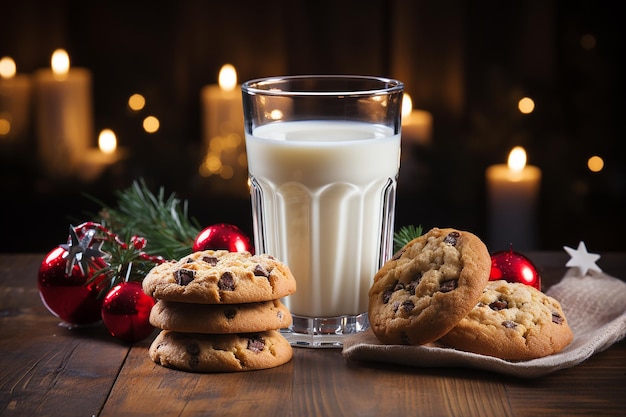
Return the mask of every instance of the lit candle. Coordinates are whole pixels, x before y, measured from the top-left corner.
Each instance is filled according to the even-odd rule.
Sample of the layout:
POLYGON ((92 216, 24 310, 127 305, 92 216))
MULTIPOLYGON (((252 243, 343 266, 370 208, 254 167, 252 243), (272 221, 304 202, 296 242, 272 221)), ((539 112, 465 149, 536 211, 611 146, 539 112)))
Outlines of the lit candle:
POLYGON ((489 226, 489 245, 491 251, 508 249, 512 244, 515 249, 522 250, 535 249, 535 213, 541 178, 541 170, 535 166, 526 165, 526 151, 520 147, 516 147, 509 153, 508 164, 501 164, 488 167, 486 174, 488 192, 489 226))
POLYGON ((100 152, 104 155, 107 155, 111 157, 115 157, 117 146, 117 138, 114 132, 110 129, 105 129, 100 132, 98 139, 98 144, 100 152))
POLYGON ((402 138, 404 143, 413 143, 423 145, 428 145, 431 143, 432 135, 432 115, 429 111, 413 109, 412 99, 406 92, 403 97, 402 114, 402 138))
POLYGON ((16 65, 13 59, 9 57, 2 57, 0 60, 0 143, 12 143, 27 136, 30 108, 30 100, 31 84, 29 76, 17 73, 16 65))
POLYGON ((77 176, 83 181, 90 182, 101 176, 105 169, 114 164, 122 158, 125 153, 122 149, 118 149, 117 138, 114 132, 110 129, 103 129, 100 133, 98 139, 98 148, 90 148, 85 151, 78 165, 77 172, 77 176))
POLYGON ((37 132, 40 158, 46 173, 60 176, 70 176, 93 141, 92 86, 92 76, 89 70, 82 68, 70 68, 69 55, 63 50, 57 50, 52 54, 51 69, 41 69, 35 72, 35 87, 37 106, 37 132))
POLYGON ((207 85, 201 91, 201 98, 203 109, 203 132, 206 154, 199 170, 202 176, 217 178, 223 180, 213 186, 225 185, 219 191, 247 195, 247 163, 245 151, 245 146, 241 89, 237 82, 237 74, 235 69, 231 64, 226 64, 221 68, 218 79, 218 85, 207 85))

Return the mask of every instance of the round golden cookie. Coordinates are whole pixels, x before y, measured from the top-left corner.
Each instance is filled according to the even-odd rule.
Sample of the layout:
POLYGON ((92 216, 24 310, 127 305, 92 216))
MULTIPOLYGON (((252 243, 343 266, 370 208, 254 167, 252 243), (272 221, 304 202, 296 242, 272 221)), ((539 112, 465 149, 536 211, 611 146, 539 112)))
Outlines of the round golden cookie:
POLYGON ((489 282, 476 306, 449 332, 441 339, 442 343, 460 350, 511 360, 528 360, 542 357, 559 352, 572 341, 573 335, 559 302, 533 287, 520 283, 510 283, 503 280, 489 282))
POLYGON ((266 254, 252 255, 247 252, 231 252, 223 250, 207 250, 193 253, 175 262, 168 262, 155 266, 143 279, 143 289, 145 293, 157 299, 179 302, 215 304, 247 303, 279 299, 296 291, 296 282, 288 266, 271 256, 266 254))
POLYGON ((149 356, 155 362, 165 367, 191 372, 231 372, 248 371, 272 368, 287 363, 293 356, 292 348, 288 341, 276 330, 257 333, 212 335, 207 334, 175 332, 162 329, 149 348, 149 356))
POLYGON ((263 302, 239 304, 197 304, 173 302, 163 300, 159 300, 152 308, 149 320, 153 326, 161 329, 192 333, 211 333, 215 334, 260 332, 268 330, 286 328, 292 324, 292 317, 286 306, 279 300, 272 300, 263 302))
POLYGON ((386 262, 374 277, 374 282, 369 292, 369 320, 373 332, 382 343, 418 345, 435 341, 452 329, 477 303, 489 278, 491 263, 490 254, 481 239, 472 233, 449 228, 433 228, 428 232, 406 244, 393 258, 386 262))

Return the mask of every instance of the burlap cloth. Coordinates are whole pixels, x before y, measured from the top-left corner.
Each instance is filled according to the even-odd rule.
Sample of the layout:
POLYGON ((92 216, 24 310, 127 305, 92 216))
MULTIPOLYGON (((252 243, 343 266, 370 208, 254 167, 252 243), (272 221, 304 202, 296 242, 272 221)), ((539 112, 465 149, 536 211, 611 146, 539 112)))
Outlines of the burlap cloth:
POLYGON ((578 268, 570 268, 561 281, 547 290, 546 293, 559 301, 574 334, 574 340, 561 352, 545 357, 528 361, 514 362, 472 353, 465 352, 435 344, 424 346, 382 345, 370 330, 347 338, 342 351, 343 356, 348 360, 390 363, 418 367, 459 367, 474 368, 527 378, 539 377, 564 368, 572 367, 584 361, 594 354, 602 351, 623 338, 626 333, 626 283, 609 275, 592 271, 586 277, 581 277, 578 268))

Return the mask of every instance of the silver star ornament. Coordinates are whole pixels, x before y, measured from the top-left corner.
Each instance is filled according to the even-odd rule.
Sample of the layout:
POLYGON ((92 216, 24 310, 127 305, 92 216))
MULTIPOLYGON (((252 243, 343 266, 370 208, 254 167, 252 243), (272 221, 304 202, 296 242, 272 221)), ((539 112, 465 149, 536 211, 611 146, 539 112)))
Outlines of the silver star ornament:
POLYGON ((103 241, 98 241, 91 247, 91 243, 96 233, 95 229, 90 229, 86 231, 83 237, 79 239, 77 234, 73 226, 70 226, 69 231, 68 243, 60 245, 63 248, 68 251, 66 267, 66 274, 70 275, 75 264, 78 264, 82 274, 85 275, 89 270, 89 261, 99 257, 108 257, 107 253, 101 250, 103 241))

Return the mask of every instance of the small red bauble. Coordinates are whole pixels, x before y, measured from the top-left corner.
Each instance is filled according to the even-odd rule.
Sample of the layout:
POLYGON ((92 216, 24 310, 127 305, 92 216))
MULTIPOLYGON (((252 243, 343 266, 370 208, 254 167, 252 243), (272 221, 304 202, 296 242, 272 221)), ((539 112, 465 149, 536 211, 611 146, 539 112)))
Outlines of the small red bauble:
POLYGON ((102 319, 107 329, 111 335, 125 342, 134 343, 143 340, 153 332, 154 328, 149 321, 150 312, 155 303, 154 299, 143 292, 141 283, 137 282, 123 282, 111 289, 104 299, 101 311, 102 319))
POLYGON ((490 280, 505 280, 509 282, 518 282, 535 288, 541 291, 541 279, 534 265, 528 258, 521 254, 513 251, 511 247, 508 251, 501 251, 493 253, 491 257, 492 265, 491 267, 490 280))
MULTIPOLYGON (((83 274, 78 264, 74 265, 70 275, 66 274, 68 251, 59 246, 48 253, 43 260, 38 271, 38 289, 42 302, 50 312, 68 324, 73 325, 84 325, 96 323, 101 320, 100 310, 102 305, 102 300, 97 297, 100 290, 99 284, 106 278, 102 276, 85 286, 95 271, 91 268, 83 274)), ((102 258, 98 258, 93 261, 101 267, 105 267, 106 263, 102 258)))
POLYGON ((195 240, 192 248, 194 252, 206 250, 227 250, 231 252, 246 252, 254 253, 254 249, 251 244, 250 238, 238 227, 230 224, 221 223, 209 226, 199 233, 195 240))

